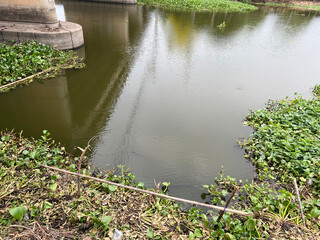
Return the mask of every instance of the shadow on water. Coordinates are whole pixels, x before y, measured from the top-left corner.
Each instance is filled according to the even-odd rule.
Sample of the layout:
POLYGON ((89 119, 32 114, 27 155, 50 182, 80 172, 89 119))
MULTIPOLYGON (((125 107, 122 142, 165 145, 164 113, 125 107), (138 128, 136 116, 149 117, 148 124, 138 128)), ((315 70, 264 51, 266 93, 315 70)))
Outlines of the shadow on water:
POLYGON ((93 163, 100 167, 115 167, 120 164, 130 167, 137 178, 149 187, 153 187, 153 180, 171 182, 169 194, 201 201, 202 185, 211 184, 224 165, 225 174, 244 179, 252 178, 254 168, 243 157, 243 153, 236 145, 236 139, 249 136, 251 129, 242 127, 241 122, 250 109, 261 108, 268 99, 276 99, 292 96, 294 92, 299 92, 305 96, 311 96, 310 88, 319 81, 317 64, 320 59, 320 48, 317 42, 320 31, 320 18, 314 13, 278 8, 262 8, 250 13, 201 13, 170 11, 138 6, 115 5, 95 2, 59 0, 59 17, 83 25, 85 46, 79 49, 79 54, 85 56, 86 68, 82 70, 68 70, 61 77, 33 83, 28 86, 0 95, 0 105, 1 111, 0 128, 23 130, 26 136, 39 137, 43 129, 50 130, 54 139, 68 146, 73 153, 73 146, 84 146, 94 136, 93 147, 90 157, 93 163), (227 24, 223 31, 216 27, 223 22, 227 24))

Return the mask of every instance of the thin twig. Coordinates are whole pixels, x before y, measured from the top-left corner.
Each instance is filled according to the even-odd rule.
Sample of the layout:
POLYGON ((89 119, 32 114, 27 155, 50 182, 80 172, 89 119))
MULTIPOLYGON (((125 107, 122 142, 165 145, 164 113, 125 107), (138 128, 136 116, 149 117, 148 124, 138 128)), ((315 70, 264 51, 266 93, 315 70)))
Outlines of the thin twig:
POLYGON ((306 224, 304 215, 301 202, 300 197, 300 196, 297 184, 296 178, 293 179, 296 193, 298 201, 299 206, 301 213, 301 215, 304 227, 306 227, 306 224))
POLYGON ((21 225, 11 225, 8 227, 6 228, 22 228, 26 229, 31 230, 31 229, 25 226, 21 225))
POLYGON ((77 176, 94 180, 100 182, 108 183, 108 184, 140 192, 165 198, 181 202, 183 202, 195 205, 206 207, 217 210, 222 211, 224 211, 236 214, 248 216, 252 216, 254 214, 250 213, 241 211, 222 207, 198 202, 190 200, 174 197, 159 193, 154 192, 147 190, 141 189, 134 187, 125 185, 118 183, 116 183, 102 179, 97 178, 81 174, 76 173, 61 169, 44 165, 43 164, 39 164, 39 166, 56 171, 61 172, 68 174, 77 176))
MULTIPOLYGON (((239 188, 237 187, 239 186, 236 186, 230 196, 225 206, 225 210, 227 208, 231 201, 234 196, 239 188)), ((217 222, 220 222, 221 219, 225 212, 226 211, 220 211, 220 214, 217 220, 217 222)))
POLYGON ((161 181, 158 183, 157 184, 155 179, 154 178, 155 189, 156 187, 156 192, 158 192, 160 188, 161 182, 161 181))
MULTIPOLYGON (((78 166, 78 173, 79 175, 81 171, 81 166, 83 158, 85 154, 85 153, 90 146, 91 145, 87 145, 85 149, 83 149, 79 147, 77 148, 80 149, 82 152, 82 154, 81 154, 78 166)), ((80 177, 78 174, 78 197, 80 197, 81 193, 80 188, 80 177)))

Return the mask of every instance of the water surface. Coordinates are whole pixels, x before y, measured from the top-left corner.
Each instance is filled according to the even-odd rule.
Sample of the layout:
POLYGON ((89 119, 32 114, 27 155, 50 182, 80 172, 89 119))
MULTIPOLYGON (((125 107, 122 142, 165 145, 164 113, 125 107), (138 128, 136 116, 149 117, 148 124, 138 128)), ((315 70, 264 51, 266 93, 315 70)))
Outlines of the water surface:
POLYGON ((90 139, 92 144, 91 161, 97 166, 110 168, 121 164, 131 168, 137 179, 152 188, 153 180, 171 182, 170 191, 171 195, 199 200, 205 184, 211 184, 223 165, 225 173, 241 179, 251 179, 255 168, 243 157, 243 153, 236 143, 237 138, 247 137, 251 130, 242 126, 242 121, 249 110, 263 107, 268 99, 281 99, 298 92, 310 98, 312 85, 319 83, 320 44, 320 19, 315 13, 277 8, 263 8, 251 13, 199 13, 159 10, 147 7, 118 5, 78 1, 57 1, 59 18, 82 24, 86 45, 78 50, 80 55, 85 56, 86 69, 65 71, 62 76, 20 88, 0 96, 1 119, 0 128, 23 130, 26 136, 39 137, 43 129, 49 130, 56 141, 68 146, 69 151, 79 154, 73 147, 78 146, 84 147, 90 139), (220 31, 216 26, 225 21, 226 31, 220 31))

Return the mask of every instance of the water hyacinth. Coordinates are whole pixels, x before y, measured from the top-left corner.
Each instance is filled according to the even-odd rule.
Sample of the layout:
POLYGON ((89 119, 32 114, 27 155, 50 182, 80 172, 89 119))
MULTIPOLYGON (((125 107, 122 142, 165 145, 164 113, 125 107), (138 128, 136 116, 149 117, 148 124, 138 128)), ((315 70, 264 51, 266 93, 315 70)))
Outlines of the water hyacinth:
POLYGON ((236 1, 222 0, 138 0, 138 3, 151 6, 155 6, 165 8, 171 8, 187 10, 198 11, 252 11, 258 9, 254 6, 249 4, 236 1))
POLYGON ((253 133, 245 144, 247 157, 251 159, 261 172, 270 170, 275 175, 283 181, 290 181, 295 176, 300 182, 304 183, 309 180, 316 189, 320 189, 320 98, 304 99, 299 95, 293 100, 270 101, 264 109, 251 112, 247 117, 245 123, 255 129, 253 133))
POLYGON ((0 42, 0 86, 8 84, 27 77, 34 74, 50 69, 50 71, 56 73, 58 70, 70 68, 80 68, 85 66, 80 62, 83 60, 76 56, 73 51, 64 51, 56 49, 50 46, 45 45, 35 41, 29 41, 22 43, 16 43, 9 45, 0 42))

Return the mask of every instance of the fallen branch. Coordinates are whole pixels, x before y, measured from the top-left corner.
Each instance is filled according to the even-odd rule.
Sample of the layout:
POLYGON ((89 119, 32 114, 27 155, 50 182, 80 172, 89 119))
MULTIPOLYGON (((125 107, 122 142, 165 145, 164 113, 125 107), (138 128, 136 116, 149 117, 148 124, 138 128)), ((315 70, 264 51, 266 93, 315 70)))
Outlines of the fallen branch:
POLYGON ((152 195, 169 199, 176 201, 192 204, 217 210, 222 211, 228 212, 240 215, 248 216, 252 216, 254 214, 250 213, 223 207, 212 205, 207 204, 194 201, 180 198, 174 197, 159 193, 154 192, 147 190, 141 189, 134 187, 116 183, 102 179, 77 173, 72 172, 65 170, 40 164, 39 165, 39 166, 56 171, 64 173, 81 177, 94 180, 99 182, 108 183, 108 184, 128 189, 135 191, 141 192, 143 193, 152 195))

